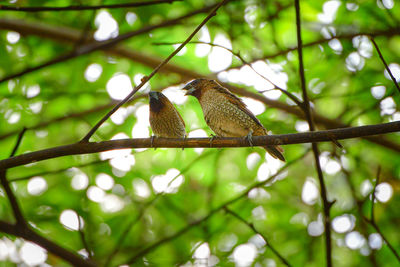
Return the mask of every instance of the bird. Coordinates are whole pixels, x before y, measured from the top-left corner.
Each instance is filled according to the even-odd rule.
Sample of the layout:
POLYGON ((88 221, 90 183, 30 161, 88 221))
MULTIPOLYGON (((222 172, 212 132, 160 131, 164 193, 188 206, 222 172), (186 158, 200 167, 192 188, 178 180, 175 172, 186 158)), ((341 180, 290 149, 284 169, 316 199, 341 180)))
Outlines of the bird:
POLYGON ((160 92, 152 91, 149 94, 149 120, 153 133, 156 137, 173 138, 186 138, 185 124, 181 116, 174 106, 165 95, 160 92))
MULTIPOLYGON (((242 100, 214 80, 200 78, 192 81, 183 87, 183 90, 187 90, 186 95, 190 95, 196 97, 202 107, 204 118, 207 124, 216 135, 222 137, 246 137, 250 144, 252 136, 260 136, 267 135, 267 131, 261 123, 242 101, 242 100)), ((268 145, 264 147, 271 156, 285 162, 283 154, 283 149, 279 146, 268 145)))

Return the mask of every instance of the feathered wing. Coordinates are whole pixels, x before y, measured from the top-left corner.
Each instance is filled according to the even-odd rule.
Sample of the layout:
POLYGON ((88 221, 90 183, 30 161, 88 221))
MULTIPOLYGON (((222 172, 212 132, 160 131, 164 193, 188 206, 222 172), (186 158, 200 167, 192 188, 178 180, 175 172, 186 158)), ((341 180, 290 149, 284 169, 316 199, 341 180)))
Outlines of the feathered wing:
POLYGON ((182 117, 179 112, 175 109, 175 111, 177 114, 184 127, 186 126, 184 121, 182 117))
POLYGON ((217 91, 225 95, 230 102, 235 105, 241 110, 245 113, 257 124, 262 127, 263 127, 261 123, 254 115, 250 110, 248 110, 246 106, 240 98, 233 94, 227 89, 221 86, 219 86, 215 88, 217 91))
MULTIPOLYGON (((227 89, 221 86, 214 88, 219 92, 225 95, 230 102, 235 105, 252 119, 255 123, 261 127, 262 128, 258 128, 262 131, 258 134, 260 135, 267 135, 267 131, 266 130, 261 123, 255 116, 246 106, 240 98, 233 94, 227 89)), ((270 155, 281 160, 281 161, 285 161, 285 159, 283 155, 284 150, 279 146, 264 146, 264 147, 270 155)))

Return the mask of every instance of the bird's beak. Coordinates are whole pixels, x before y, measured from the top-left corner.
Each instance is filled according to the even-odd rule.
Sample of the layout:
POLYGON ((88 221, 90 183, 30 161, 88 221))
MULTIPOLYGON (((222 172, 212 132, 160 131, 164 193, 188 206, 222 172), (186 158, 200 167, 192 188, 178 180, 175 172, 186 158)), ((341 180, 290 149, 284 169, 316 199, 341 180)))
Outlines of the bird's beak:
POLYGON ((156 99, 157 100, 158 100, 158 96, 157 92, 151 91, 149 93, 149 97, 152 98, 156 99))
POLYGON ((187 95, 192 95, 193 93, 196 89, 191 86, 192 85, 188 85, 184 87, 183 90, 187 90, 188 91, 184 94, 187 95))

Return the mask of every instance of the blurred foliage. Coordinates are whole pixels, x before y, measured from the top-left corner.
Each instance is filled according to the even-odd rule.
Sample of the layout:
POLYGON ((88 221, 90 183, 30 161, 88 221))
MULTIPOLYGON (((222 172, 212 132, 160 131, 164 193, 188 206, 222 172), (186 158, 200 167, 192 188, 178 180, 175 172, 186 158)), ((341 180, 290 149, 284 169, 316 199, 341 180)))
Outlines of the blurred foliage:
MULTIPOLYGON (((65 228, 59 218, 64 210, 73 210, 82 217, 84 224, 82 231, 95 260, 102 266, 113 252, 111 266, 125 263, 141 251, 187 227, 188 231, 151 249, 133 265, 168 266, 203 266, 207 264, 219 266, 282 266, 281 262, 266 244, 260 234, 293 266, 322 266, 325 262, 320 195, 308 202, 313 193, 304 186, 318 187, 312 154, 308 152, 309 144, 285 146, 285 157, 289 162, 304 154, 302 158, 265 185, 255 189, 227 207, 256 228, 259 234, 222 208, 213 213, 215 209, 236 197, 261 179, 266 179, 277 172, 283 165, 266 156, 261 148, 201 149, 141 149, 114 153, 114 162, 102 154, 63 157, 13 168, 8 171, 8 179, 24 178, 11 183, 27 220, 43 235, 65 247, 84 254, 84 248, 79 231, 65 228), (101 183, 98 174, 108 174, 113 182, 110 188, 101 183), (88 183, 77 190, 72 184, 86 179, 88 183), (37 183, 37 176, 43 177, 46 186, 41 190, 37 183), (131 162, 127 170, 115 163, 123 160, 131 162), (156 189, 161 183, 168 189, 163 193, 156 189), (199 224, 191 225, 209 214, 213 215, 199 224), (90 190, 100 194, 97 199, 90 197, 90 190), (184 176, 166 185, 177 174, 184 176)), ((309 95, 318 114, 352 126, 380 123, 399 120, 399 93, 384 71, 384 67, 368 37, 359 33, 376 34, 375 40, 396 76, 400 80, 400 4, 395 1, 344 0, 340 1, 301 1, 305 68, 309 95)), ((23 126, 28 129, 18 150, 19 154, 79 141, 111 107, 95 111, 96 107, 108 104, 112 99, 107 92, 107 83, 117 73, 127 74, 133 85, 153 69, 143 63, 97 51, 0 83, 0 155, 3 160, 8 157, 23 126), (84 77, 88 66, 95 63, 102 67, 101 76, 90 82, 84 77), (94 109, 79 116, 70 115, 94 109), (44 122, 51 122, 42 127, 34 126, 44 122)), ((329 199, 336 201, 331 210, 331 218, 345 218, 344 225, 334 224, 332 235, 334 266, 394 266, 399 263, 386 244, 373 243, 371 236, 375 231, 362 217, 370 218, 371 205, 370 195, 375 182, 378 166, 383 166, 379 182, 393 190, 391 194, 381 189, 375 208, 376 222, 395 249, 400 252, 399 218, 400 162, 399 152, 361 139, 341 141, 345 149, 341 150, 330 143, 319 144, 329 199)), ((275 66, 275 73, 287 75, 286 89, 301 97, 297 53, 288 49, 296 47, 295 14, 293 1, 281 0, 230 1, 206 26, 212 41, 221 34, 229 40, 233 51, 250 62, 263 61, 265 66, 275 66)), ((22 12, 0 11, 2 19, 18 19, 40 27, 46 26, 63 31, 71 28, 88 37, 100 27, 95 22, 100 13, 107 14, 118 24, 118 33, 122 34, 177 17, 215 2, 190 0, 175 3, 136 8, 62 12, 22 12), (127 14, 136 18, 133 23, 128 23, 127 14)), ((11 39, 16 35, 0 22, 0 78, 45 62, 75 49, 73 44, 29 33, 20 34, 16 42, 11 39)), ((154 45, 158 42, 181 43, 205 17, 204 12, 175 24, 125 40, 121 45, 127 49, 163 61, 173 50, 173 45, 154 45)), ((124 107, 123 124, 109 119, 93 137, 93 141, 108 140, 121 133, 130 138, 135 125, 144 128, 147 137, 147 98, 141 98, 124 107)), ((289 133, 299 131, 305 122, 286 111, 266 107, 258 117, 267 129, 275 133, 289 133)), ((196 57, 197 44, 188 44, 185 52, 174 57, 171 63, 204 75, 212 74, 208 66, 209 56, 196 57)), ((197 100, 190 98, 177 107, 186 122, 188 132, 201 129, 210 135, 197 100)), ((218 74, 222 81, 229 82, 255 92, 248 77, 238 74, 243 62, 232 56, 232 66, 218 74)), ((4 234, 0 242, 9 246, 0 266, 12 266, 25 260, 16 255, 24 241, 4 234)), ((151 88, 158 91, 183 82, 182 74, 162 72, 149 81, 151 88)), ((16 6, 66 6, 89 2, 68 0, 46 1, 19 0, 0 2, 16 6)), ((13 222, 12 211, 2 191, 0 197, 0 219, 13 222)), ((65 262, 49 254, 46 263, 55 266, 68 266, 65 262)), ((173 96, 182 97, 183 91, 168 89, 173 96)), ((292 102, 283 94, 277 100, 287 104, 292 102)), ((395 142, 399 142, 399 133, 386 136, 395 142)), ((102 4, 113 4, 121 1, 107 0, 102 4)))

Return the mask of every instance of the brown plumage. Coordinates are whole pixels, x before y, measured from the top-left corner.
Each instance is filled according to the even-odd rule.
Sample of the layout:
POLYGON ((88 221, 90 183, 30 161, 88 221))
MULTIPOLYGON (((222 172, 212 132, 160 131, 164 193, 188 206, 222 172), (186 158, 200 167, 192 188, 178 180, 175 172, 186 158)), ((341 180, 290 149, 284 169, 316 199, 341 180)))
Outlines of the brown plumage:
MULTIPOLYGON (((203 111, 204 117, 207 124, 214 132, 217 136, 228 137, 240 137, 247 136, 251 142, 251 136, 258 136, 267 135, 267 131, 260 122, 241 100, 233 94, 227 89, 223 87, 213 80, 203 79, 196 79, 186 85, 183 89, 188 90, 186 94, 194 96, 198 99, 203 111)), ((275 158, 285 161, 283 154, 282 156, 283 149, 278 146, 265 146, 264 148, 275 158)))
POLYGON ((185 124, 182 118, 174 106, 168 99, 166 96, 159 92, 153 91, 149 93, 149 118, 150 124, 154 134, 156 137, 177 138, 184 138, 186 134, 185 128, 185 124))

